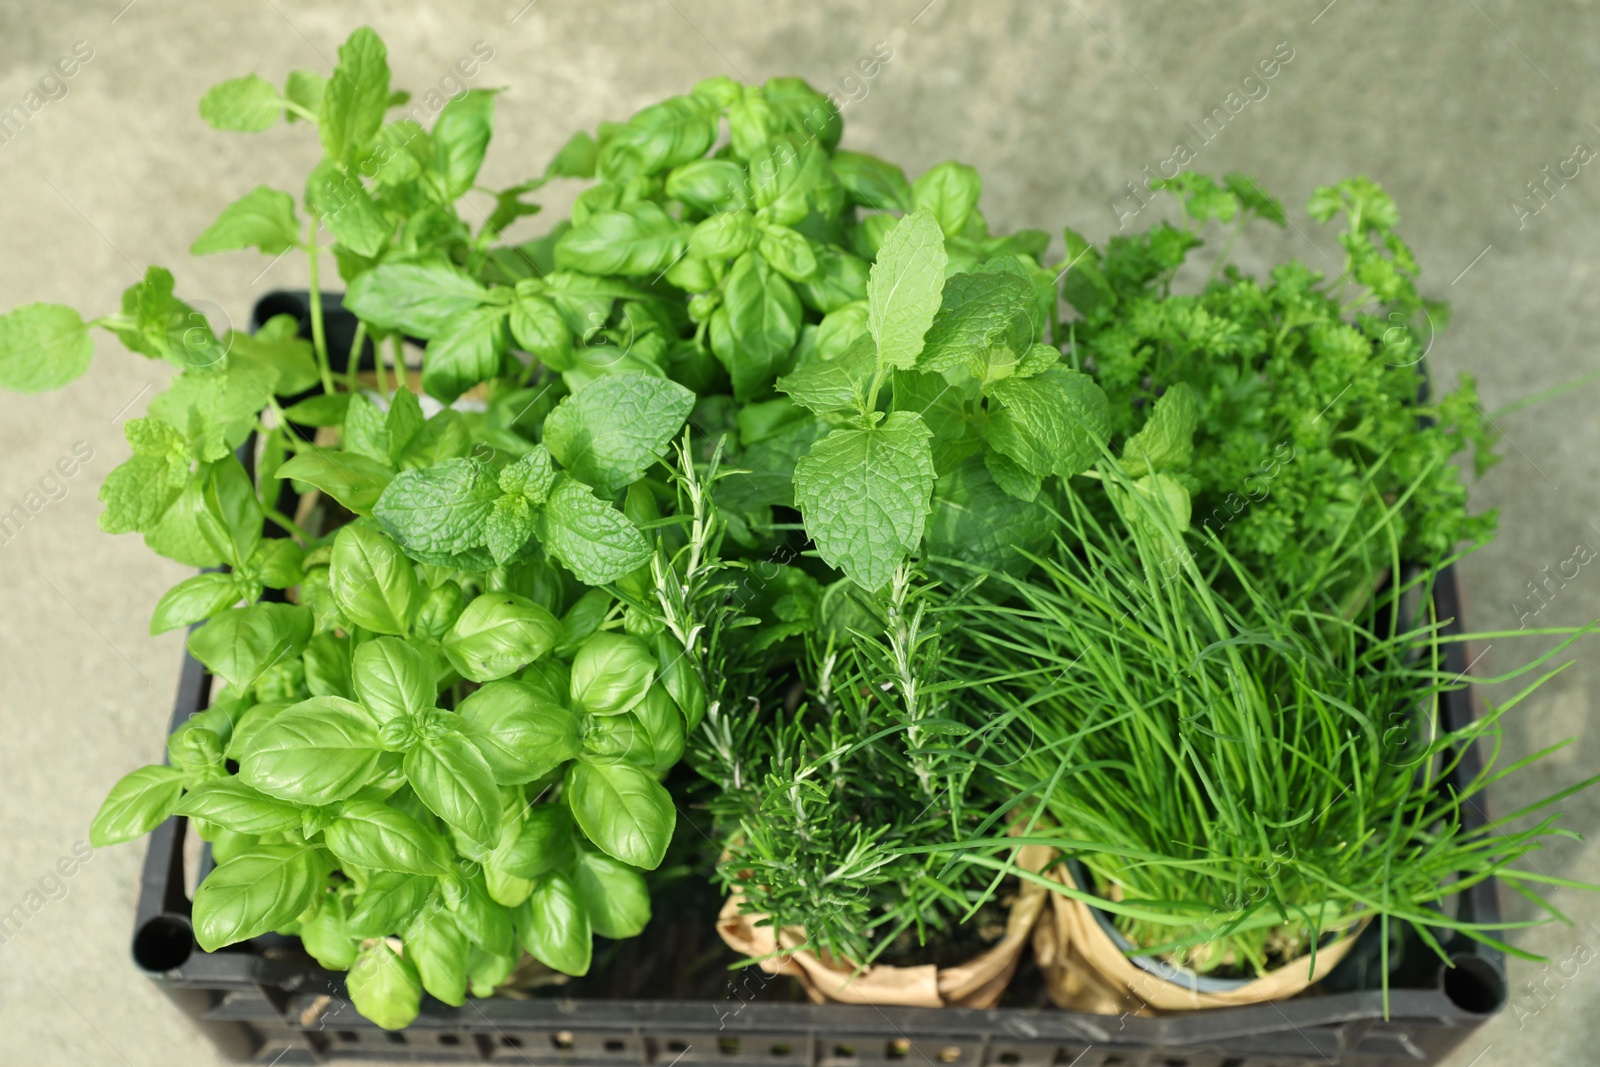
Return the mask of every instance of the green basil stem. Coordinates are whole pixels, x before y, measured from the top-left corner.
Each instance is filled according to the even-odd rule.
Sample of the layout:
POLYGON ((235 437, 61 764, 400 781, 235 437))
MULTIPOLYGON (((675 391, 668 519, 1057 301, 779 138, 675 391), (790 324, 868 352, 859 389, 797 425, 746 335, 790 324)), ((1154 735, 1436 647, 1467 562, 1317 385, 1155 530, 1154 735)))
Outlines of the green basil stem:
POLYGON ((410 390, 410 386, 405 367, 404 354, 404 337, 398 333, 393 336, 392 357, 396 391, 402 388, 410 390))
POLYGON ((347 358, 346 379, 346 390, 352 394, 358 391, 359 385, 358 377, 361 358, 366 341, 367 327, 365 322, 358 320, 357 326, 347 358))
POLYGON ((374 352, 374 365, 377 390, 383 396, 388 397, 390 393, 387 383, 387 378, 383 348, 381 342, 375 340, 373 344, 374 352))
POLYGON ((309 299, 313 344, 323 388, 326 394, 333 395, 337 390, 332 374, 327 348, 322 311, 318 269, 319 253, 316 231, 316 218, 308 219, 307 249, 309 261, 309 299))

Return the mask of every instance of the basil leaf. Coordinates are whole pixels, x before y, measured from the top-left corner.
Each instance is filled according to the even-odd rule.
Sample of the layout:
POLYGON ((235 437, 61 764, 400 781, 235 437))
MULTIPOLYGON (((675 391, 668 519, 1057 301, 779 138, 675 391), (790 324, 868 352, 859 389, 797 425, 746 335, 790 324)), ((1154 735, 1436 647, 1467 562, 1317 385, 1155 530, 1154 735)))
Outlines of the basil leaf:
POLYGON ((349 638, 340 638, 330 631, 323 631, 313 636, 303 655, 306 685, 312 696, 334 696, 348 699, 354 696, 349 638))
POLYGON ((253 73, 242 77, 222 82, 208 89, 201 99, 199 109, 201 118, 214 128, 221 130, 244 132, 258 132, 273 127, 283 110, 283 101, 277 89, 270 83, 253 73))
POLYGON ((444 1003, 459 1007, 464 1004, 467 984, 468 940, 447 911, 426 908, 414 920, 403 936, 404 957, 416 967, 423 989, 444 1003))
POLYGON ((562 631, 560 622, 546 609, 523 597, 508 593, 487 593, 476 598, 468 605, 441 643, 452 666, 465 677, 474 681, 485 682, 503 678, 544 655, 560 640, 562 631))
POLYGON ((303 845, 266 845, 262 844, 220 864, 205 876, 195 893, 193 903, 194 932, 201 948, 208 952, 249 939, 288 925, 311 903, 327 876, 328 866, 317 850, 303 845))
POLYGON ((485 877, 480 871, 462 872, 465 894, 454 915, 455 923, 474 944, 498 956, 512 954, 515 950, 515 936, 509 912, 491 898, 487 890, 485 877))
POLYGON ((388 872, 378 872, 370 875, 345 924, 352 936, 360 938, 376 938, 398 933, 407 927, 414 915, 426 905, 435 885, 434 878, 388 872))
POLYGON ((1105 394, 1088 375, 1063 367, 1054 367, 1033 378, 1004 378, 988 386, 989 397, 1002 405, 997 412, 992 406, 984 431, 987 442, 1037 477, 1056 475, 1068 478, 1090 468, 1099 458, 1110 433, 1110 406, 1105 394))
POLYGON ((373 508, 373 515, 408 555, 422 562, 460 569, 485 570, 489 562, 481 548, 487 537, 485 526, 501 493, 492 470, 478 459, 450 459, 431 467, 403 471, 395 477, 373 508))
POLYGON ((449 825, 459 829, 470 839, 487 848, 493 848, 499 842, 501 827, 501 807, 493 775, 486 761, 470 741, 456 733, 434 739, 425 739, 406 752, 404 762, 406 779, 427 808, 449 825))
POLYGON ((684 650, 676 641, 663 631, 655 637, 659 680, 678 707, 684 719, 684 728, 686 732, 695 730, 704 716, 707 706, 706 690, 700 675, 684 650))
POLYGON ((371 871, 386 871, 408 874, 442 876, 452 871, 450 848, 444 839, 403 812, 382 802, 351 800, 343 805, 339 815, 324 828, 324 842, 341 864, 371 871))
POLYGON ((757 253, 745 253, 736 261, 725 282, 722 308, 712 317, 711 340, 713 352, 732 377, 736 397, 742 400, 760 395, 783 365, 798 339, 804 311, 790 283, 757 253))
POLYGON ((573 351, 571 332, 555 305, 543 297, 521 292, 520 288, 510 313, 509 328, 518 346, 535 356, 545 365, 557 371, 564 371, 571 368, 573 351))
POLYGON ((341 528, 335 538, 330 564, 330 579, 333 595, 340 608, 351 621, 377 633, 403 635, 408 632, 421 604, 423 595, 412 564, 390 539, 370 527, 352 524, 341 528))
POLYGON ((174 813, 183 793, 185 777, 183 771, 169 766, 151 765, 131 772, 116 783, 96 814, 90 828, 90 844, 97 848, 132 840, 150 831, 174 813))
POLYGON ((807 238, 790 227, 767 224, 760 228, 759 242, 757 247, 762 257, 775 269, 793 282, 804 282, 813 278, 819 270, 818 261, 807 238))
POLYGON ((167 591, 158 603, 151 620, 150 631, 152 635, 205 620, 238 603, 243 595, 234 575, 222 573, 204 573, 185 580, 167 591))
POLYGON ((651 916, 649 892, 644 879, 637 870, 606 855, 583 850, 578 853, 573 879, 594 933, 613 939, 635 937, 643 931, 651 916))
POLYGON ((489 861, 490 866, 522 879, 533 881, 551 871, 567 867, 573 858, 575 847, 571 817, 563 807, 555 803, 544 803, 528 806, 516 828, 509 827, 489 861))
POLYGON ((318 131, 327 156, 332 160, 354 161, 357 153, 368 144, 377 133, 388 108, 390 72, 383 43, 370 28, 362 27, 355 31, 339 49, 339 62, 326 84, 318 113, 318 131))
POLYGON ((564 707, 550 702, 534 687, 515 681, 496 681, 476 690, 459 705, 459 712, 468 725, 464 733, 484 757, 500 786, 518 785, 531 782, 578 754, 582 747, 578 717, 564 707))
POLYGON ((359 941, 350 934, 347 923, 348 913, 344 900, 336 892, 323 895, 315 917, 299 922, 299 937, 307 952, 323 967, 332 970, 347 970, 354 962, 360 950, 359 941))
POLYGON ((245 567, 261 540, 264 514, 253 483, 236 457, 230 456, 210 466, 202 493, 203 508, 196 518, 202 534, 224 559, 236 568, 245 567))
POLYGON ((362 1016, 384 1029, 399 1030, 409 1025, 419 1013, 422 987, 414 965, 394 952, 384 940, 377 940, 364 947, 348 971, 346 982, 352 1001, 362 1016))
POLYGON ((564 478, 557 483, 539 516, 539 537, 546 550, 584 584, 596 586, 616 581, 647 563, 650 556, 650 547, 643 534, 615 507, 596 498, 584 483, 564 478))
POLYGON ((435 705, 437 694, 433 668, 425 654, 406 642, 394 637, 381 637, 361 643, 352 656, 351 679, 356 698, 380 725, 396 719, 408 719, 435 705))
POLYGON ((248 689, 271 667, 278 663, 292 661, 306 646, 312 633, 313 615, 306 607, 281 603, 259 603, 223 612, 192 633, 187 642, 188 650, 214 674, 223 678, 236 689, 248 689))
POLYGON ((654 276, 664 271, 682 255, 688 243, 689 229, 653 201, 639 200, 613 209, 596 211, 566 232, 555 245, 555 263, 558 269, 578 270, 597 275, 654 276))
POLYGON ((507 324, 510 309, 505 306, 484 306, 461 311, 444 322, 426 348, 421 382, 425 391, 446 404, 451 403, 470 388, 499 374, 503 356, 509 346, 510 339, 507 324))
POLYGON ((562 400, 544 421, 543 444, 573 477, 592 486, 602 496, 610 496, 642 477, 647 469, 662 457, 673 438, 679 433, 695 404, 695 393, 672 381, 639 375, 615 375, 599 379, 562 400))
POLYGON ((875 211, 896 211, 908 214, 913 210, 913 196, 911 187, 900 167, 868 154, 845 150, 833 153, 830 161, 834 174, 843 186, 854 203, 875 211))
POLYGON ((664 775, 680 761, 685 747, 684 721, 673 699, 661 685, 655 684, 648 689, 644 698, 629 714, 638 721, 642 735, 647 739, 651 758, 643 762, 659 776, 664 775))
POLYGON ((930 444, 931 434, 924 422, 912 412, 891 412, 882 424, 868 429, 837 429, 813 446, 795 467, 795 498, 822 558, 868 590, 877 590, 888 582, 894 570, 921 542, 935 478, 930 444))
POLYGON ((655 870, 663 858, 676 822, 676 810, 668 793, 651 773, 624 761, 595 761, 586 757, 569 765, 565 775, 565 799, 580 829, 590 841, 606 853, 636 867, 655 870))
POLYGON ((879 364, 905 369, 914 366, 923 347, 924 337, 940 306, 947 257, 938 223, 930 213, 920 210, 901 219, 884 238, 868 282, 868 327, 878 346, 879 364))
POLYGON ((629 711, 641 702, 655 678, 657 663, 655 653, 638 638, 630 635, 602 632, 589 637, 574 656, 571 669, 571 695, 574 705, 593 715, 617 715, 629 711))
POLYGON ((592 936, 589 918, 576 886, 567 874, 557 871, 542 878, 530 897, 516 912, 516 927, 522 945, 538 961, 555 970, 574 976, 587 974, 592 958, 592 936))
POLYGON ((598 154, 597 169, 602 178, 614 181, 625 181, 698 159, 711 147, 718 129, 719 111, 695 96, 676 96, 641 110, 624 125, 612 128, 598 154))
POLYGON ((314 697, 278 713, 250 748, 240 754, 238 778, 268 796, 307 806, 328 805, 352 796, 372 778, 382 752, 373 722, 358 704, 335 697, 314 697))
POLYGON ((280 479, 292 479, 310 484, 328 495, 348 509, 358 514, 369 514, 393 476, 387 465, 354 453, 331 452, 318 449, 299 453, 280 466, 275 476, 280 479))
POLYGON ((435 148, 439 173, 443 176, 444 192, 448 201, 455 201, 472 187, 483 161, 492 130, 495 92, 475 89, 451 100, 444 106, 435 122, 431 135, 435 148))
POLYGON ((384 330, 396 330, 421 338, 433 338, 454 316, 482 305, 487 298, 487 290, 467 274, 449 263, 431 261, 417 264, 381 264, 359 275, 351 282, 343 302, 345 308, 371 325, 384 330))
POLYGON ((913 201, 917 211, 930 213, 937 221, 945 237, 953 237, 961 235, 977 206, 981 193, 982 184, 980 174, 972 167, 952 161, 947 161, 938 164, 923 173, 913 184, 913 201))
POLYGON ((225 777, 202 783, 189 791, 175 809, 175 813, 207 822, 241 834, 266 835, 290 830, 301 825, 301 812, 297 807, 261 793, 235 777, 225 777))
POLYGON ((257 187, 225 208, 214 223, 195 240, 189 249, 191 255, 203 255, 255 247, 266 255, 275 256, 300 245, 300 225, 295 212, 294 199, 288 194, 263 185, 257 187))
MULTIPOLYGON (((468 967, 469 989, 474 997, 485 998, 493 996, 497 988, 507 981, 515 970, 521 954, 512 935, 509 948, 503 953, 489 952, 474 946, 469 953, 468 967)), ((508 933, 512 930, 508 924, 508 933)))
POLYGON ((745 169, 728 159, 695 159, 676 168, 666 178, 664 190, 668 197, 681 201, 707 214, 728 209, 743 210, 752 204, 745 169))

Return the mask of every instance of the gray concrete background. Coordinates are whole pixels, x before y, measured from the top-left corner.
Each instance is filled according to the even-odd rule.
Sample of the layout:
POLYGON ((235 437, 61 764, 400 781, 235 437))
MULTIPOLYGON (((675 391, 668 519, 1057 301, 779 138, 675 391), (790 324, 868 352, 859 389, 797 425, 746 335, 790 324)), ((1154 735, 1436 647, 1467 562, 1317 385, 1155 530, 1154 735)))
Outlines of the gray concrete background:
MULTIPOLYGON (((1395 194, 1430 293, 1451 299, 1457 316, 1430 356, 1441 379, 1476 374, 1489 410, 1600 367, 1596 245, 1600 226, 1600 162, 1588 165, 1537 215, 1519 220, 1509 202, 1583 143, 1600 149, 1600 5, 1576 2, 1313 0, 1208 3, 973 0, 741 3, 682 0, 315 4, 307 0, 239 0, 226 4, 109 0, 50 5, 0 1, 0 111, 22 101, 54 62, 84 40, 95 54, 18 137, 0 145, 0 307, 45 299, 104 314, 148 262, 173 268, 182 294, 242 326, 260 293, 305 282, 303 265, 239 253, 194 262, 185 248, 225 204, 260 182, 297 190, 317 151, 303 125, 251 136, 213 132, 197 119, 196 100, 210 84, 254 70, 277 83, 290 68, 325 69, 350 28, 368 22, 388 41, 397 85, 424 92, 482 39, 495 53, 473 84, 504 87, 485 181, 505 185, 538 171, 574 128, 592 128, 716 73, 754 80, 792 72, 848 97, 855 65, 886 41, 894 56, 846 110, 846 142, 919 170, 946 157, 980 165, 987 183, 982 207, 997 227, 1073 225, 1098 240, 1116 228, 1108 201, 1157 161, 1283 40, 1295 57, 1196 160, 1197 169, 1245 169, 1287 202, 1297 230, 1257 233, 1245 263, 1296 255, 1316 266, 1339 250, 1300 210, 1314 185, 1361 172, 1395 194)), ((0 553, 0 912, 22 902, 80 841, 105 790, 121 773, 157 758, 180 663, 180 635, 147 636, 152 605, 185 571, 148 553, 138 539, 98 533, 96 486, 128 454, 119 426, 161 388, 168 372, 99 335, 93 374, 54 395, 0 398, 0 511, 19 501, 80 441, 94 456, 0 553)), ((0 1061, 11 1064, 209 1064, 213 1052, 131 966, 126 951, 142 847, 98 850, 0 952, 0 1061)), ((1600 538, 1600 435, 1593 389, 1503 417, 1507 459, 1476 487, 1476 504, 1502 510, 1501 538, 1464 566, 1473 628, 1515 629, 1529 583, 1600 538)), ((1600 1040, 1599 895, 1557 889, 1551 896, 1578 924, 1517 931, 1515 943, 1553 958, 1550 966, 1513 961, 1513 1008, 1467 1042, 1455 1064, 1595 1063, 1600 1040)), ((1501 811, 1597 768, 1600 733, 1592 714, 1600 676, 1592 641, 1575 666, 1514 712, 1505 747, 1512 757, 1569 735, 1577 742, 1494 797, 1501 811)), ((1575 624, 1600 616, 1600 561, 1561 589, 1536 622, 1575 624)), ((1600 849, 1573 840, 1534 858, 1547 874, 1600 882, 1600 849)), ((1572 830, 1600 826, 1600 789, 1564 804, 1572 830)), ((1496 637, 1478 670, 1509 667, 1528 646, 1496 637)))

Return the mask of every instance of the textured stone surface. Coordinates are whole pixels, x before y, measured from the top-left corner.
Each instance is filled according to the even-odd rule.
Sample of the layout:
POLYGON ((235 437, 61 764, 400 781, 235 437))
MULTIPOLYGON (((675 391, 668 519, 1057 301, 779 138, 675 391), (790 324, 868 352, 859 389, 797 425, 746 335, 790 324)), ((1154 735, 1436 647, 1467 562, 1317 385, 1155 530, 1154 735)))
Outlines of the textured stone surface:
MULTIPOLYGON (((198 122, 196 100, 213 82, 253 70, 277 81, 293 67, 324 68, 350 27, 368 20, 387 39, 398 85, 425 91, 482 40, 495 54, 473 84, 504 87, 486 182, 505 185, 541 168, 571 130, 617 118, 714 72, 756 80, 791 72, 849 98, 846 141, 918 169, 948 157, 981 165, 988 184, 982 206, 998 226, 1070 224, 1099 239, 1116 228, 1112 199, 1173 151, 1258 61, 1286 41, 1294 57, 1211 143, 1199 148, 1197 168, 1248 170, 1289 204, 1296 230, 1256 235, 1245 264, 1293 254, 1318 265, 1338 248, 1298 210, 1315 184, 1366 172, 1396 195, 1430 292, 1453 301, 1456 319, 1430 356, 1441 379, 1477 374, 1490 410, 1600 367, 1600 300, 1597 296, 1600 178, 1589 165, 1537 215, 1520 220, 1507 203, 1581 141, 1600 148, 1600 13, 1592 3, 1511 4, 1508 0, 1400 4, 1361 0, 1217 3, 983 0, 741 3, 686 0, 593 4, 562 0, 393 4, 250 0, 223 5, 146 0, 43 5, 0 1, 0 112, 24 100, 52 64, 83 40, 95 54, 0 152, 0 305, 60 300, 93 314, 109 309, 147 263, 165 264, 216 319, 242 323, 258 294, 306 281, 302 265, 237 254, 192 262, 185 248, 222 206, 259 182, 294 188, 317 151, 302 126, 252 136, 215 133, 198 122), (869 83, 850 73, 883 42, 894 56, 869 83)), ((95 529, 97 483, 126 455, 120 421, 140 412, 167 372, 100 336, 95 374, 54 395, 0 398, 0 512, 19 501, 80 441, 93 456, 0 552, 0 912, 20 903, 79 841, 108 783, 156 757, 179 666, 180 636, 147 636, 149 610, 183 569, 95 529)), ((17 1065, 213 1063, 211 1050, 128 963, 127 942, 141 847, 97 851, 0 950, 0 1059, 17 1065)), ((1472 626, 1514 630, 1531 581, 1600 538, 1600 431, 1593 389, 1501 417, 1508 458, 1477 487, 1477 504, 1502 511, 1501 539, 1464 565, 1472 626)), ((1552 955, 1552 966, 1512 961, 1513 1008, 1467 1042, 1456 1064, 1591 1063, 1599 1034, 1600 967, 1587 965, 1600 938, 1600 897, 1562 889, 1551 895, 1578 924, 1516 932, 1519 946, 1552 955)), ((1600 763, 1600 728, 1592 723, 1600 661, 1592 652, 1512 714, 1506 748, 1513 757, 1567 735, 1577 741, 1494 798, 1504 812, 1600 763)), ((1577 623, 1600 615, 1600 561, 1555 593, 1535 624, 1577 623)), ((1600 882, 1600 850, 1574 840, 1533 858, 1545 874, 1600 882)), ((1588 832, 1600 824, 1600 791, 1566 802, 1568 827, 1588 832)), ((1476 669, 1489 672, 1521 658, 1511 638, 1494 638, 1476 669)))

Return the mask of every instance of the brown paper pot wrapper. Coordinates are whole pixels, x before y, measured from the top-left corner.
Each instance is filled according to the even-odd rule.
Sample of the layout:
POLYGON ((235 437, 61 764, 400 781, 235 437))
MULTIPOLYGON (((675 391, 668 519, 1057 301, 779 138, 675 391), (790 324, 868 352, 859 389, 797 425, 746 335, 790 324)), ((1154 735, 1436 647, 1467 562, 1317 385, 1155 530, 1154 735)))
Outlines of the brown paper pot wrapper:
MULTIPOLYGON (((1090 907, 1061 893, 1051 892, 1049 906, 1034 933, 1035 955, 1052 1001, 1063 1009, 1087 1013, 1151 1015, 1159 1013, 1240 1006, 1287 998, 1304 990, 1313 982, 1309 954, 1225 992, 1199 992, 1140 969, 1116 944, 1098 922, 1090 907)), ((1351 950, 1358 930, 1316 951, 1316 978, 1324 977, 1351 950)), ((1075 884, 1066 869, 1060 865, 1048 875, 1076 889, 1075 884)))
MULTIPOLYGON (((854 965, 798 947, 806 941, 802 930, 788 929, 777 931, 770 925, 756 925, 766 917, 758 913, 741 914, 742 894, 733 893, 724 904, 716 926, 721 937, 733 950, 760 960, 760 967, 769 974, 792 976, 799 981, 812 1003, 983 1008, 995 1006, 1016 969, 1022 952, 1041 914, 1046 910, 1046 897, 1056 895, 1035 882, 1023 880, 1009 912, 1005 933, 990 949, 964 963, 950 967, 873 965, 858 973, 854 965)), ((1019 849, 1017 863, 1026 869, 1039 872, 1055 858, 1053 849, 1031 845, 1019 849)))

